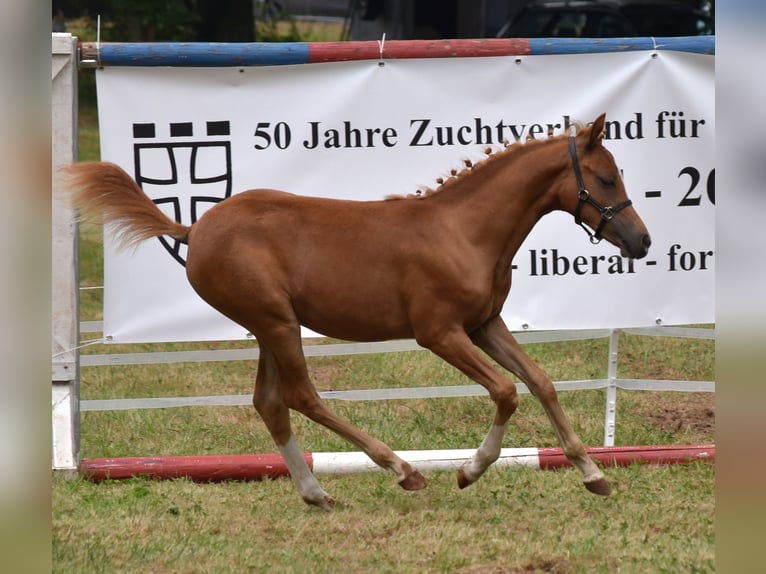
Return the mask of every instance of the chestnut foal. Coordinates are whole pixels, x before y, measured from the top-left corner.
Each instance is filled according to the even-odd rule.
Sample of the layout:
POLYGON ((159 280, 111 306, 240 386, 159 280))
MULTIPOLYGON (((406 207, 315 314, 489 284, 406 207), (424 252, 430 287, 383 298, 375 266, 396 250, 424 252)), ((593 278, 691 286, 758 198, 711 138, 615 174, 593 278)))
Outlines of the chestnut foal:
POLYGON ((361 341, 413 338, 485 388, 497 407, 493 425, 475 453, 457 472, 461 489, 475 482, 499 456, 504 433, 518 403, 515 384, 495 369, 481 351, 522 380, 541 402, 568 459, 581 471, 586 489, 605 496, 611 492, 604 475, 588 455, 561 408, 552 382, 516 341, 499 315, 511 287, 511 261, 537 220, 555 209, 570 212, 596 242, 602 237, 619 248, 624 257, 644 258, 651 242, 646 228, 628 199, 614 158, 602 145, 605 117, 602 113, 589 127, 580 127, 575 135, 564 135, 512 145, 463 170, 422 195, 376 201, 348 201, 303 197, 266 188, 241 192, 209 209, 193 226, 183 226, 164 215, 128 174, 114 164, 97 162, 73 164, 67 168, 75 206, 102 214, 127 244, 165 235, 188 244, 186 274, 195 291, 208 303, 256 336, 260 350, 253 403, 271 434, 304 501, 328 510, 335 504, 313 475, 291 431, 289 409, 294 409, 346 438, 383 468, 392 471, 403 488, 413 490, 426 486, 424 476, 385 445, 335 415, 320 399, 309 378, 301 340, 301 325, 333 338, 361 341))

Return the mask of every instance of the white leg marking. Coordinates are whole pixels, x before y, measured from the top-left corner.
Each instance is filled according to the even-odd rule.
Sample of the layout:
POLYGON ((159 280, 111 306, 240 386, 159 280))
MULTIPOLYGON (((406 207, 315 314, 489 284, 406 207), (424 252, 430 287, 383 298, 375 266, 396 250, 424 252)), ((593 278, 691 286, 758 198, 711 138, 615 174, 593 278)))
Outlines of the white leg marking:
POLYGON ((502 441, 507 428, 507 423, 504 425, 493 425, 472 458, 467 461, 462 467, 463 473, 468 482, 472 483, 478 479, 486 470, 491 464, 495 462, 501 453, 502 441))
POLYGON ((278 446, 280 453, 300 494, 305 502, 319 506, 326 510, 331 510, 332 506, 332 499, 321 487, 308 465, 293 435, 283 446, 278 446))
POLYGON ((587 469, 581 467, 580 469, 583 474, 583 482, 587 483, 604 479, 605 477, 604 473, 594 464, 593 464, 587 466, 592 467, 587 469))

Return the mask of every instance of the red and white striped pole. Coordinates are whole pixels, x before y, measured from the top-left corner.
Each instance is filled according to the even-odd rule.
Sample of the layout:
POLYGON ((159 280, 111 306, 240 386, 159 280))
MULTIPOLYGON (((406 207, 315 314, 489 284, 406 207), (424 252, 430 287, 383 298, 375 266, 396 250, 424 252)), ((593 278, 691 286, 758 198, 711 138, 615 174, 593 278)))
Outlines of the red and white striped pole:
MULTIPOLYGON (((288 471, 281 456, 277 454, 254 454, 250 455, 222 455, 174 456, 85 459, 81 461, 80 474, 94 481, 123 479, 141 476, 158 479, 188 478, 196 482, 217 482, 231 480, 255 480, 288 476, 288 471)), ((652 464, 672 464, 715 460, 715 444, 696 445, 592 447, 587 449, 590 456, 605 466, 628 466, 635 463, 652 464)), ((338 452, 334 453, 305 453, 304 457, 316 475, 344 475, 383 470, 361 452, 338 452)), ((503 448, 500 457, 493 465, 499 469, 520 466, 546 470, 571 466, 560 448, 503 448)), ((456 470, 474 454, 474 449, 398 451, 398 455, 421 471, 442 470, 456 470)))

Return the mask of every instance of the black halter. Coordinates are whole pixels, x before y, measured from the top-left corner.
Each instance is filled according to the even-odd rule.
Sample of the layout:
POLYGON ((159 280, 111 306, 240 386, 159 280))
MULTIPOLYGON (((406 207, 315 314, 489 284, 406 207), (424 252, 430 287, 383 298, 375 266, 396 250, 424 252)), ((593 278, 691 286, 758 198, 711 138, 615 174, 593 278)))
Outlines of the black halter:
POLYGON ((569 136, 569 149, 579 189, 578 192, 578 203, 574 214, 575 222, 585 230, 592 244, 598 244, 601 240, 601 233, 606 225, 618 212, 632 204, 630 199, 616 206, 603 206, 591 197, 584 184, 575 145, 575 136, 569 136), (600 223, 593 234, 582 221, 580 214, 582 207, 586 202, 598 210, 601 216, 600 223))

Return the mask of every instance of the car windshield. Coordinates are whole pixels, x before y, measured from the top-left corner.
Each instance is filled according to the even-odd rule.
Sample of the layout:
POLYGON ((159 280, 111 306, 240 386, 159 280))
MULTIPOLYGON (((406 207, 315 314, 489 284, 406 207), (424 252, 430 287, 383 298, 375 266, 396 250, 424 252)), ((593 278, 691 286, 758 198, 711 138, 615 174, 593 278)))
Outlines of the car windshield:
POLYGON ((632 4, 623 7, 622 12, 638 30, 641 35, 650 36, 690 36, 706 34, 713 34, 712 24, 704 16, 696 12, 682 9, 674 6, 632 4))
POLYGON ((510 27, 506 35, 516 37, 626 37, 639 35, 636 29, 625 19, 616 14, 599 11, 561 10, 528 10, 510 27))
POLYGON ((565 6, 560 3, 550 4, 528 5, 515 20, 502 28, 498 35, 505 37, 534 38, 547 37, 586 38, 654 36, 691 36, 714 33, 712 20, 703 13, 681 4, 669 4, 649 2, 626 2, 625 4, 597 3, 590 4, 580 3, 565 6))

